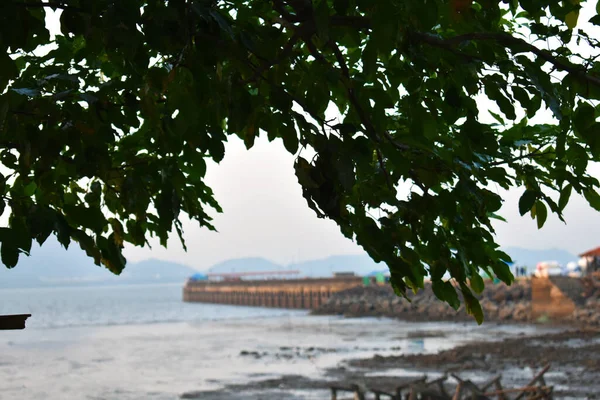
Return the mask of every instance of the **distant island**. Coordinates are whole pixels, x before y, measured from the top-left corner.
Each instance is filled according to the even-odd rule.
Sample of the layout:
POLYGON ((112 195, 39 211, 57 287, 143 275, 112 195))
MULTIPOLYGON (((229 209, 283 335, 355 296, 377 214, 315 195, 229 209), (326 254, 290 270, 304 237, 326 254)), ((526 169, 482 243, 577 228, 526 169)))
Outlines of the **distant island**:
POLYGON ((10 270, 0 265, 0 288, 13 287, 27 287, 83 285, 124 284, 166 283, 180 283, 198 270, 179 263, 153 259, 146 260, 139 262, 129 262, 120 276, 114 275, 104 267, 96 266, 90 258, 74 242, 67 251, 55 240, 49 239, 42 247, 34 246, 29 257, 22 255, 17 266, 10 270))
MULTIPOLYGON (((200 270, 179 263, 155 259, 151 259, 138 262, 129 262, 126 268, 120 276, 115 276, 106 269, 95 265, 75 243, 66 250, 53 240, 48 240, 43 247, 34 246, 30 257, 22 256, 17 267, 10 270, 0 266, 0 288, 81 285, 170 283, 181 283, 200 270)), ((287 265, 281 265, 260 257, 252 257, 232 259, 218 263, 203 272, 216 273, 227 273, 261 271, 298 270, 301 277, 326 277, 338 272, 353 272, 358 275, 369 275, 379 272, 388 272, 385 265, 376 263, 365 254, 360 255, 334 255, 326 258, 295 263, 287 265)), ((529 267, 531 272, 539 261, 555 260, 564 265, 569 262, 578 260, 576 256, 560 249, 536 250, 514 247, 504 249, 519 265, 529 267)))

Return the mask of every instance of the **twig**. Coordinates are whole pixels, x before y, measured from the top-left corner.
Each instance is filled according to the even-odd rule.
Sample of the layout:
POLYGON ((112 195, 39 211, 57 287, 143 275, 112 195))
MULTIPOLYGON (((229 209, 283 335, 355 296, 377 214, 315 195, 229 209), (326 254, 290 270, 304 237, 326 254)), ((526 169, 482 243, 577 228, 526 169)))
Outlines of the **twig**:
POLYGON ((291 14, 285 9, 285 5, 283 1, 281 0, 273 0, 273 7, 275 11, 279 12, 282 17, 283 18, 288 21, 293 22, 301 22, 301 21, 298 17, 291 14))
POLYGON ((541 148, 540 146, 533 151, 523 155, 515 157, 511 159, 507 160, 498 161, 488 164, 491 166, 496 166, 501 165, 507 163, 513 163, 513 162, 525 159, 539 157, 553 153, 553 151, 548 151, 540 153, 539 152, 541 148))
MULTIPOLYGON (((342 53, 338 46, 333 42, 330 41, 329 44, 340 67, 344 76, 348 81, 345 86, 348 92, 349 99, 353 106, 354 106, 361 121, 367 130, 367 133, 375 139, 379 144, 380 140, 370 120, 369 120, 357 99, 353 88, 347 85, 351 79, 348 66, 345 61, 342 53)), ((410 146, 396 142, 392 136, 384 129, 383 134, 388 141, 396 148, 403 151, 410 150, 410 146)))
POLYGON ((320 62, 327 64, 328 64, 328 62, 325 58, 318 50, 312 41, 310 37, 309 38, 305 38, 305 43, 308 47, 309 51, 314 58, 320 62))
MULTIPOLYGON (((528 387, 533 385, 541 378, 542 378, 545 373, 550 369, 550 365, 548 364, 526 385, 528 387)), ((524 397, 525 392, 524 392, 517 396, 515 400, 519 400, 524 397)))
POLYGON ((460 400, 462 395, 463 387, 463 381, 459 382, 452 400, 460 400))
POLYGON ((12 3, 15 5, 24 7, 29 8, 45 8, 47 7, 60 9, 80 12, 84 11, 82 8, 66 5, 59 2, 19 2, 13 1, 12 3))
POLYGON ((549 51, 540 49, 522 39, 518 38, 506 33, 477 32, 460 35, 445 39, 429 34, 414 32, 412 36, 427 44, 453 51, 453 47, 465 41, 494 41, 510 49, 515 53, 527 51, 550 63, 558 69, 575 75, 595 85, 600 86, 600 78, 589 75, 585 69, 569 62, 560 60, 550 53, 549 51), (523 50, 518 50, 520 46, 523 50))
POLYGON ((535 392, 539 390, 548 390, 548 388, 546 387, 532 386, 526 386, 526 387, 507 389, 499 390, 492 392, 488 392, 481 394, 484 396, 496 396, 505 394, 516 393, 520 393, 535 392))
POLYGON ((381 150, 379 148, 376 150, 378 161, 379 163, 386 180, 387 184, 390 189, 393 189, 393 185, 388 172, 385 166, 381 150))
MULTIPOLYGON (((290 93, 283 87, 275 84, 268 80, 264 75, 260 74, 259 77, 274 88, 280 91, 284 95, 288 97, 302 107, 302 109, 312 117, 317 122, 322 125, 326 123, 325 119, 321 117, 312 111, 309 108, 304 101, 290 93)), ((254 71, 258 68, 248 60, 244 59, 243 61, 254 71)))
POLYGON ((294 46, 298 42, 299 36, 295 33, 290 39, 284 47, 282 51, 275 59, 266 61, 257 68, 256 68, 252 77, 242 82, 244 85, 248 83, 253 82, 261 76, 267 70, 283 61, 292 51, 294 46))
POLYGON ((353 88, 349 84, 351 79, 348 68, 340 49, 334 42, 330 41, 329 45, 332 50, 346 80, 345 86, 348 93, 349 100, 356 110, 357 113, 369 136, 379 143, 381 142, 380 138, 377 135, 374 127, 359 103, 353 88))

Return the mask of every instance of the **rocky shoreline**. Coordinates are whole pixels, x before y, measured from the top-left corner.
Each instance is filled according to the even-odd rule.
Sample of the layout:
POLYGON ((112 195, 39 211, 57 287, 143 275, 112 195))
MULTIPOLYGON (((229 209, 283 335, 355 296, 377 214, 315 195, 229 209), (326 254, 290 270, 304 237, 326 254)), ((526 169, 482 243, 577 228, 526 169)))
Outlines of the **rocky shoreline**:
POLYGON ((425 372, 473 374, 486 379, 497 374, 502 375, 509 386, 516 387, 524 385, 532 373, 546 365, 551 365, 551 371, 548 375, 549 383, 555 388, 555 398, 581 398, 592 399, 600 397, 600 386, 596 378, 600 370, 600 350, 599 331, 591 329, 562 331, 556 333, 505 339, 498 342, 474 342, 436 353, 430 354, 407 354, 386 357, 376 355, 370 358, 349 360, 346 365, 364 374, 368 371, 376 371, 395 370, 403 368, 425 372))
MULTIPOLYGON (((329 301, 311 313, 318 315, 341 315, 349 318, 368 317, 388 317, 409 322, 398 322, 406 331, 400 335, 396 330, 387 347, 363 349, 365 354, 344 357, 331 366, 320 370, 319 376, 310 376, 300 372, 260 378, 244 383, 229 384, 218 390, 183 393, 181 399, 223 400, 234 397, 246 400, 329 398, 329 387, 356 385, 363 389, 374 388, 390 391, 400 383, 424 376, 434 379, 443 376, 449 376, 446 389, 452 392, 457 383, 452 374, 481 383, 500 375, 505 388, 525 387, 537 372, 549 365, 550 371, 545 375, 546 383, 554 388, 554 399, 589 399, 600 398, 600 385, 596 378, 600 372, 600 285, 594 280, 583 280, 562 285, 557 281, 553 290, 560 290, 560 298, 577 304, 572 314, 560 320, 536 319, 532 318, 532 295, 539 287, 526 278, 509 285, 488 283, 479 299, 485 314, 486 322, 478 328, 462 307, 457 311, 437 299, 429 285, 416 294, 410 296, 411 301, 397 297, 390 287, 377 285, 356 287, 334 294, 329 301), (453 329, 459 327, 472 327, 472 333, 482 328, 487 335, 473 337, 466 332, 456 344, 432 351, 427 349, 427 344, 452 342, 453 329), (461 322, 456 325, 438 321, 461 322), (524 329, 517 333, 514 329, 524 329)), ((270 352, 253 349, 239 351, 239 357, 261 363, 282 360, 293 364, 303 359, 319 359, 333 356, 341 350, 338 346, 328 347, 281 346, 270 352)), ((373 334, 381 320, 365 320, 365 333, 373 334)), ((362 338, 362 334, 354 333, 350 339, 362 338)))
MULTIPOLYGON (((311 312, 315 315, 343 315, 347 317, 386 317, 412 321, 465 321, 473 319, 466 312, 463 304, 457 311, 435 297, 430 283, 417 293, 408 295, 411 301, 398 297, 388 285, 360 286, 335 293, 325 304, 311 312)), ((551 321, 547 318, 532 318, 532 287, 530 279, 521 279, 508 286, 502 283, 496 284, 488 284, 479 298, 484 314, 486 322, 509 323, 533 323, 540 322, 562 324, 572 326, 600 326, 600 290, 586 281, 582 286, 582 293, 577 293, 577 307, 571 316, 551 321)))
MULTIPOLYGON (((505 388, 524 387, 535 373, 548 364, 551 370, 546 374, 547 384, 554 387, 554 399, 599 399, 600 385, 596 379, 600 370, 600 331, 587 329, 554 332, 534 335, 525 335, 497 340, 475 341, 434 353, 412 352, 408 349, 399 349, 397 355, 382 356, 376 352, 371 357, 346 359, 333 368, 326 369, 320 378, 312 378, 298 374, 257 380, 252 382, 228 385, 221 390, 192 392, 180 395, 182 399, 225 400, 231 398, 239 398, 245 400, 277 400, 282 398, 297 400, 309 398, 329 398, 329 387, 334 386, 344 386, 357 385, 362 388, 377 388, 390 391, 400 383, 424 376, 434 379, 441 376, 449 376, 453 373, 476 382, 483 382, 501 374, 505 388)), ((290 351, 286 348, 274 356, 285 356, 291 362, 308 352, 318 356, 318 349, 294 349, 290 351)), ((414 339, 442 339, 447 334, 440 331, 414 331, 414 339)), ((445 384, 450 393, 454 391, 456 382, 451 379, 445 384)), ((245 352, 240 357, 255 356, 250 352, 245 352)))

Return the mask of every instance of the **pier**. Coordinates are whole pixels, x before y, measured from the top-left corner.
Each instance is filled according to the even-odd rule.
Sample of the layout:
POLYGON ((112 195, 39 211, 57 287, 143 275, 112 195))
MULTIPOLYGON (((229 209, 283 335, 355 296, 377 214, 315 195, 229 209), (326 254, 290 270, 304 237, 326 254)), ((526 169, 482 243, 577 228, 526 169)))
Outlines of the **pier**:
POLYGON ((188 281, 183 289, 183 301, 188 302, 196 302, 250 306, 300 309, 314 309, 326 302, 333 293, 363 284, 363 278, 351 275, 328 278, 278 279, 256 280, 188 281))

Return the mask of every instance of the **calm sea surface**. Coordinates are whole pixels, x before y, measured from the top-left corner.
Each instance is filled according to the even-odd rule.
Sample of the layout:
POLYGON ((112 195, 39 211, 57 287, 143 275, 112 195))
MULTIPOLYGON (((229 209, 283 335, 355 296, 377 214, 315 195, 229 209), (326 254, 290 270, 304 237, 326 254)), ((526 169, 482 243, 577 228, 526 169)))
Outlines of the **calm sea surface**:
POLYGON ((383 319, 344 319, 336 317, 313 317, 302 311, 187 303, 181 302, 181 285, 140 285, 132 286, 23 289, 0 290, 0 314, 32 313, 24 331, 0 331, 0 399, 40 399, 48 400, 71 399, 178 399, 183 392, 218 389, 227 384, 291 374, 300 374, 311 377, 323 376, 323 369, 336 365, 343 359, 401 352, 428 352, 448 348, 468 340, 493 338, 525 332, 535 328, 493 327, 475 328, 471 325, 440 323, 413 324, 383 319), (443 338, 411 339, 409 333, 416 330, 444 330, 451 333, 443 338), (265 356, 258 358, 239 355, 243 350, 259 352, 265 356), (294 349, 294 357, 279 357, 289 349, 294 349), (309 354, 311 348, 327 349, 317 355, 309 354))

